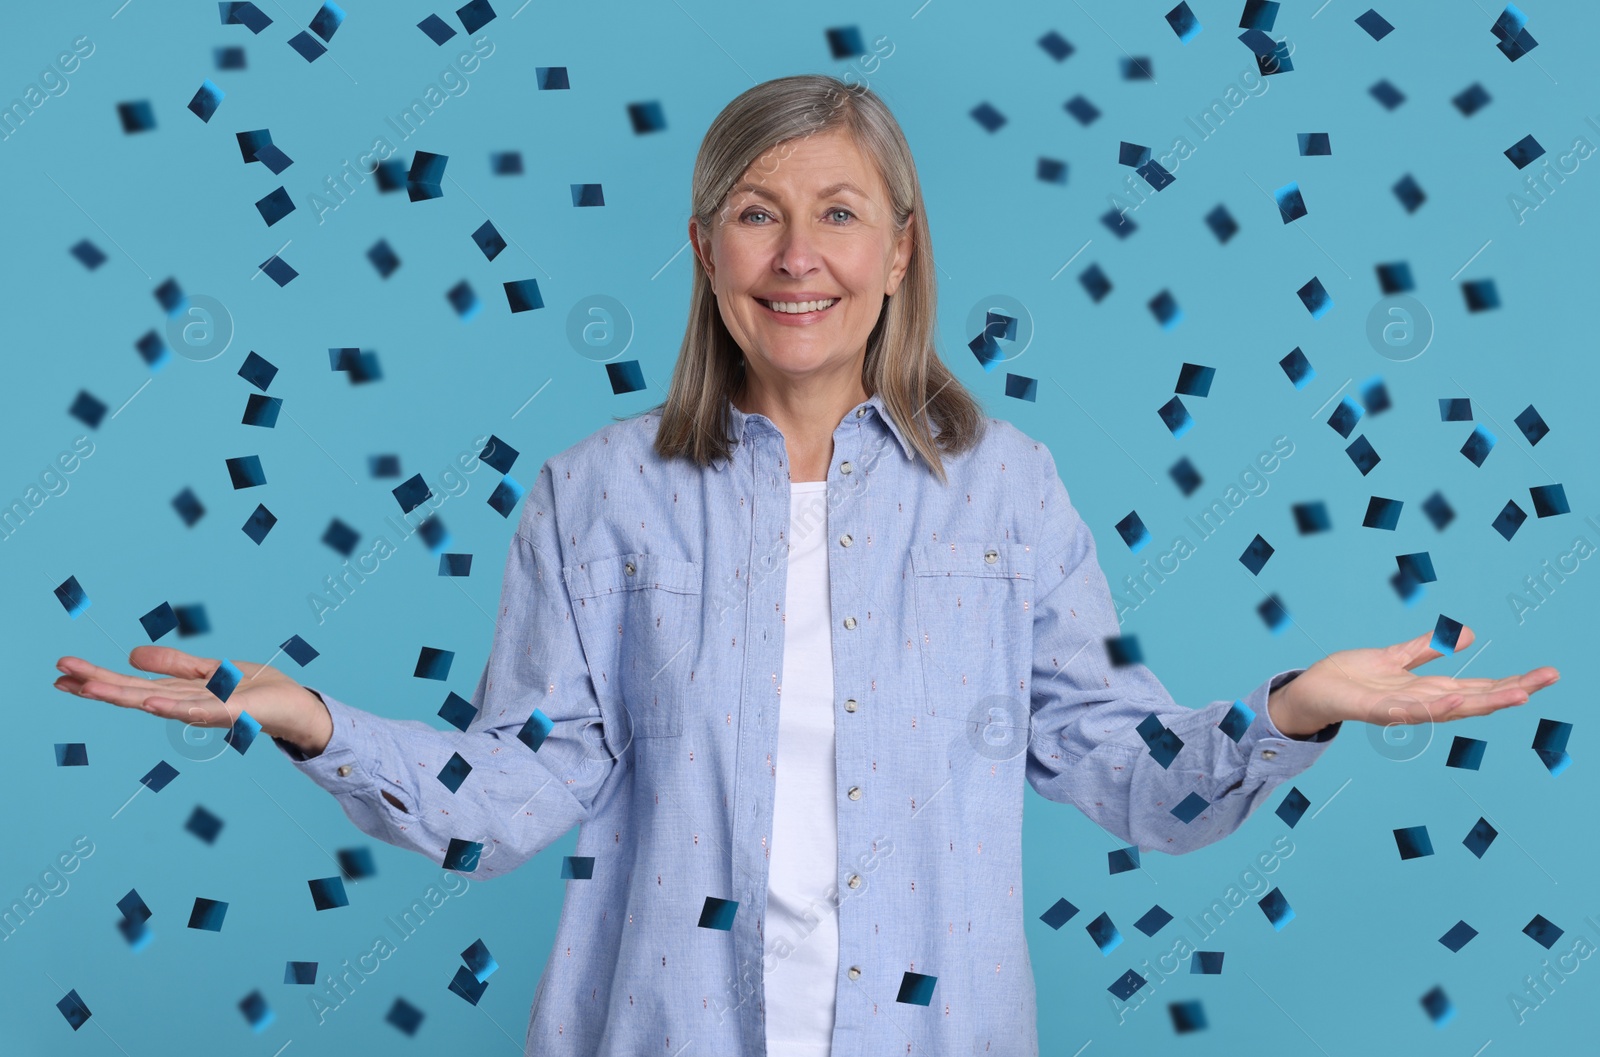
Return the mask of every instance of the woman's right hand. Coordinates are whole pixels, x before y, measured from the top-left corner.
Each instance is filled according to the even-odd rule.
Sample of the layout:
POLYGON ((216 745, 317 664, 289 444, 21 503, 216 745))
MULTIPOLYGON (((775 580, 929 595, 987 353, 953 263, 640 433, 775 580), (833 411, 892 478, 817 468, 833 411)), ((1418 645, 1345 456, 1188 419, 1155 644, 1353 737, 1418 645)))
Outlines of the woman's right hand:
POLYGON ((265 733, 295 744, 307 757, 319 754, 333 735, 332 722, 326 707, 316 695, 272 667, 234 659, 242 677, 225 703, 206 688, 221 662, 169 647, 145 645, 130 650, 129 663, 138 670, 169 676, 158 680, 117 673, 71 655, 60 659, 57 666, 64 674, 52 684, 61 691, 173 719, 198 727, 230 728, 242 712, 248 712, 265 733))

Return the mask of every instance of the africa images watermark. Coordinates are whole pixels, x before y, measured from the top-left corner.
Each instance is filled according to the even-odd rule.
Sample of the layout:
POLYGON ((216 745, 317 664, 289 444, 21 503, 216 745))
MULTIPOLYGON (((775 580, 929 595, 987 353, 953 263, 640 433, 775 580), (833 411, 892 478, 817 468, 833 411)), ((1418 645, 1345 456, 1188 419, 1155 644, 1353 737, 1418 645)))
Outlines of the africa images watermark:
MULTIPOLYGON (((1192 516, 1185 519, 1203 542, 1220 531, 1230 514, 1237 511, 1249 498, 1264 495, 1271 485, 1266 476, 1276 471, 1294 452, 1295 446, 1286 434, 1273 438, 1272 450, 1259 452, 1253 465, 1248 463, 1238 476, 1238 485, 1230 483, 1222 497, 1214 500, 1199 514, 1199 524, 1192 516)), ((1141 562, 1145 571, 1137 580, 1131 574, 1122 579, 1132 597, 1113 597, 1120 627, 1126 615, 1137 610, 1147 602, 1157 587, 1182 568, 1180 562, 1196 553, 1197 545, 1181 534, 1173 539, 1170 549, 1156 557, 1156 568, 1147 557, 1141 562)))
MULTIPOLYGON (((883 59, 891 57, 897 46, 886 36, 881 36, 874 41, 874 54, 858 56, 840 79, 846 84, 845 90, 830 89, 828 93, 828 112, 825 117, 815 118, 821 104, 814 104, 808 113, 813 116, 809 130, 778 145, 768 152, 776 155, 769 159, 765 153, 748 167, 750 175, 758 178, 771 176, 794 152, 800 143, 827 127, 841 106, 847 94, 865 92, 871 88, 867 79, 856 72, 856 67, 869 74, 876 74, 883 59), (880 55, 883 41, 889 41, 889 54, 880 55), (771 160, 771 168, 761 168, 760 163, 771 160)), ((726 223, 736 197, 730 194, 724 201, 718 216, 718 224, 726 223)))
MULTIPOLYGON (((433 515, 447 498, 459 498, 470 489, 470 482, 455 470, 458 464, 463 474, 472 474, 493 454, 489 436, 481 435, 474 439, 473 446, 458 452, 454 464, 447 464, 438 476, 439 489, 429 488, 429 497, 411 511, 402 515, 400 524, 396 524, 392 514, 385 519, 395 530, 400 542, 407 540, 433 515), (410 516, 421 510, 417 524, 411 523, 410 516)), ((381 533, 373 539, 367 551, 355 557, 355 568, 347 556, 337 579, 331 575, 322 579, 327 594, 308 593, 307 602, 318 625, 324 624, 327 614, 340 608, 366 579, 381 569, 381 562, 398 552, 398 545, 381 533)))
MULTIPOLYGON (((1556 955, 1556 966, 1552 967, 1548 958, 1542 960, 1543 971, 1537 979, 1531 974, 1524 977, 1524 994, 1508 992, 1507 999, 1511 1012, 1517 1019, 1519 1026, 1525 1024, 1528 1014, 1539 1009, 1557 993, 1555 986, 1564 983, 1566 978, 1575 974, 1596 949, 1595 944, 1582 934, 1572 935, 1572 948, 1556 955)), ((1585 923, 1600 937, 1600 924, 1593 915, 1584 917, 1585 923)))
POLYGON ((65 94, 70 88, 69 76, 77 72, 82 60, 92 55, 96 47, 86 34, 72 40, 70 50, 64 50, 56 56, 52 65, 44 68, 39 75, 36 83, 28 83, 22 90, 22 97, 13 100, 10 105, 0 109, 0 142, 8 141, 19 132, 21 126, 50 98, 57 98, 65 94))
MULTIPOLYGON (((319 1025, 325 1024, 328 1015, 341 1007, 355 995, 360 985, 376 974, 399 947, 380 932, 374 939, 369 949, 357 955, 353 967, 349 958, 342 960, 343 971, 330 971, 324 974, 324 992, 314 991, 306 996, 307 1002, 319 1025)), ((452 870, 442 870, 438 884, 430 883, 420 896, 399 912, 398 921, 393 914, 384 919, 401 943, 413 936, 450 897, 460 898, 472 887, 469 879, 452 870)), ((493 853, 494 842, 486 842, 479 864, 493 853)))
POLYGON ((60 450, 53 464, 47 464, 38 476, 38 487, 30 483, 22 497, 0 507, 0 542, 9 541, 20 529, 30 515, 40 509, 48 499, 60 497, 68 491, 70 484, 67 478, 81 466, 82 462, 94 454, 95 444, 85 435, 80 435, 72 440, 72 451, 60 450))
MULTIPOLYGON (((1525 624, 1529 614, 1538 610, 1567 578, 1582 570, 1581 562, 1596 552, 1596 545, 1582 534, 1575 536, 1568 551, 1557 556, 1553 568, 1550 559, 1544 559, 1541 563, 1545 571, 1536 577, 1532 575, 1523 577, 1526 593, 1512 592, 1508 594, 1507 601, 1519 625, 1525 624)), ((1600 525, 1592 514, 1584 519, 1590 526, 1600 530, 1600 525)))
POLYGON ((0 942, 8 941, 51 897, 61 898, 68 891, 69 883, 64 875, 73 873, 96 850, 93 842, 84 834, 75 839, 72 850, 62 852, 39 875, 39 884, 30 884, 21 898, 0 906, 0 942))
MULTIPOLYGON (((830 885, 821 904, 821 914, 816 911, 820 901, 811 900, 801 920, 804 931, 792 941, 781 935, 769 941, 760 967, 763 978, 771 975, 779 961, 788 957, 806 941, 821 923, 822 914, 836 914, 845 899, 864 894, 869 886, 863 876, 861 886, 841 893, 836 882, 830 885)), ((754 975, 758 967, 746 962, 735 976, 724 979, 725 997, 736 1000, 730 1003, 720 996, 711 1001, 720 1023, 754 996, 757 983, 754 975)), ((888 837, 880 836, 871 841, 871 852, 861 852, 857 859, 857 868, 864 874, 875 872, 881 859, 891 856, 895 847, 888 837)))
MULTIPOLYGON (((1143 962, 1145 981, 1160 984, 1179 972, 1193 973, 1193 967, 1185 969, 1184 962, 1199 952, 1196 945, 1210 940, 1230 918, 1233 912, 1265 892, 1269 884, 1261 874, 1273 874, 1296 849, 1288 835, 1279 835, 1269 850, 1258 854, 1254 860, 1255 868, 1248 867, 1240 873, 1238 884, 1231 883, 1222 897, 1214 900, 1199 914, 1199 922, 1192 914, 1184 920, 1194 930, 1195 941, 1180 933, 1173 941, 1171 949, 1156 959, 1159 969, 1146 958, 1143 962)), ((1140 987, 1138 1002, 1121 1002, 1112 994, 1107 994, 1107 1000, 1121 1027, 1128 1014, 1144 1005, 1154 993, 1154 987, 1140 987)))
MULTIPOLYGON (((1225 121, 1247 101, 1265 94, 1271 83, 1264 75, 1252 66, 1241 70, 1236 80, 1226 84, 1219 97, 1214 97, 1209 106, 1199 112, 1198 121, 1193 117, 1185 117, 1185 123, 1196 132, 1202 144, 1220 131, 1225 121)), ((1121 218, 1139 208, 1149 199, 1133 172, 1125 176, 1125 191, 1136 197, 1137 201, 1128 201, 1115 192, 1108 194, 1109 207, 1121 218)), ((1153 158, 1168 174, 1175 174, 1182 162, 1188 160, 1199 148, 1184 135, 1174 136, 1171 149, 1153 158)), ((1280 60, 1275 56, 1263 61, 1266 74, 1276 73, 1280 60)), ((1286 39, 1283 43, 1288 46, 1285 56, 1293 56, 1294 43, 1286 39)))
MULTIPOLYGON (((805 533, 817 527, 826 532, 827 515, 852 499, 860 498, 870 485, 870 475, 884 453, 894 442, 885 428, 877 437, 868 451, 858 459, 857 467, 860 471, 826 490, 826 500, 820 501, 812 495, 791 498, 791 503, 804 504, 798 511, 797 531, 805 533), (826 511, 821 509, 825 502, 826 511)), ((708 609, 716 611, 719 624, 725 622, 730 611, 747 603, 755 586, 770 576, 787 569, 787 563, 778 559, 787 554, 790 544, 789 538, 778 538, 753 560, 747 579, 736 572, 727 582, 708 594, 708 609)))
MULTIPOLYGON (((1516 217, 1519 225, 1525 224, 1529 213, 1536 211, 1555 194, 1558 186, 1565 184, 1567 176, 1573 175, 1578 171, 1581 161, 1586 160, 1595 152, 1595 146, 1582 136, 1574 137, 1570 150, 1554 159, 1553 166, 1551 154, 1543 153, 1538 173, 1527 173, 1524 177, 1524 190, 1507 194, 1507 204, 1516 217), (1550 183, 1552 177, 1556 180, 1555 186, 1550 183)), ((1600 127, 1592 118, 1585 116, 1584 121, 1599 133, 1600 127)))
MULTIPOLYGON (((398 122, 393 116, 385 119, 404 143, 450 98, 464 95, 471 85, 467 75, 476 72, 481 62, 495 52, 495 44, 485 36, 472 41, 472 51, 463 51, 438 75, 439 84, 428 83, 420 98, 414 98, 411 105, 401 110, 398 122)), ((319 225, 324 224, 328 214, 340 208, 379 166, 397 152, 397 146, 385 135, 374 138, 371 148, 360 156, 354 169, 348 159, 343 162, 340 174, 324 178, 325 190, 337 200, 325 198, 315 191, 309 193, 307 205, 316 214, 319 225)))

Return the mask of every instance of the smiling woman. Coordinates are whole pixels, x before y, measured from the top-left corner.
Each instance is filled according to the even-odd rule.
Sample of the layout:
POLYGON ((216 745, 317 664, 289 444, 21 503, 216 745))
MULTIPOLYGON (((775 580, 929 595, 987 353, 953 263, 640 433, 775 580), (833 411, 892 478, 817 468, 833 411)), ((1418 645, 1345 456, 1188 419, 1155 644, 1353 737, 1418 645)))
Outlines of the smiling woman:
POLYGON ((703 466, 727 457, 731 409, 766 416, 783 433, 796 482, 824 480, 832 431, 849 405, 879 393, 910 448, 944 482, 944 457, 968 451, 981 441, 987 421, 979 404, 933 351, 937 290, 929 230, 913 157, 897 121, 869 89, 827 77, 803 76, 770 81, 736 99, 711 123, 696 160, 688 232, 697 257, 688 320, 667 399, 644 413, 661 415, 655 450, 664 458, 686 457, 703 466), (712 391, 729 393, 728 402, 704 399, 712 391))
POLYGON ((858 379, 867 339, 906 273, 912 240, 910 227, 896 224, 881 177, 847 130, 837 129, 813 135, 775 164, 753 180, 742 180, 731 189, 722 219, 709 233, 693 218, 689 233, 721 310, 721 320, 744 353, 745 379, 734 401, 746 413, 763 409, 789 437, 792 482, 824 481, 828 454, 822 443, 783 427, 809 416, 806 395, 835 378, 854 379, 856 399, 868 396, 858 379))
MULTIPOLYGON (((1022 822, 1025 791, 1075 807, 1130 848, 1181 854, 1221 840, 1329 748, 1343 721, 1379 713, 1387 724, 1453 719, 1519 704, 1557 677, 1549 668, 1495 680, 1415 676, 1411 669, 1442 656, 1426 635, 1383 648, 1344 650, 1191 708, 1175 701, 1150 669, 1108 649, 1119 628, 1092 531, 1075 509, 1049 447, 983 409, 943 363, 934 343, 937 302, 924 201, 903 131, 880 98, 827 76, 802 75, 760 83, 732 100, 710 125, 695 162, 689 227, 696 262, 686 331, 665 402, 547 457, 529 488, 507 553, 492 645, 469 703, 453 693, 439 716, 456 729, 377 715, 249 661, 223 662, 147 645, 129 655, 134 667, 170 677, 151 681, 63 657, 60 689, 204 726, 230 727, 247 711, 291 765, 330 793, 359 830, 477 880, 504 875, 579 827, 554 943, 534 999, 524 1052, 549 1057, 698 1053, 812 1057, 899 1053, 1032 1057, 1039 1052, 1036 995, 1025 929, 1042 907, 1022 898, 1022 822)), ((1199 658, 1225 645, 1219 621, 1201 621, 1199 658)))

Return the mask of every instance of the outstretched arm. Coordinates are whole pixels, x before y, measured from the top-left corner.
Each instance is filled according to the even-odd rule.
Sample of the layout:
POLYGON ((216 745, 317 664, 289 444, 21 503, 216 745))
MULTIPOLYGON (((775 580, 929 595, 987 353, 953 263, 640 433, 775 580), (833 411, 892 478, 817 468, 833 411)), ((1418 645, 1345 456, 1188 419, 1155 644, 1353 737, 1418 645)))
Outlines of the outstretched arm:
POLYGON ((1205 846, 1235 831, 1278 785, 1309 767, 1326 749, 1340 727, 1336 722, 1311 735, 1292 735, 1276 727, 1268 695, 1278 707, 1306 668, 1278 672, 1238 699, 1218 700, 1196 710, 1178 704, 1145 664, 1112 666, 1103 641, 1121 633, 1091 532, 1071 504, 1051 457, 1045 456, 1044 553, 1037 562, 1028 779, 1035 790, 1048 799, 1076 805, 1101 826, 1130 844, 1177 854, 1205 846), (1165 748, 1166 767, 1141 733, 1141 724, 1165 748))
POLYGON ((298 769, 335 796, 351 822, 370 836, 420 853, 443 865, 453 840, 483 845, 476 867, 464 869, 477 879, 497 876, 526 861, 589 816, 596 799, 625 766, 614 746, 581 649, 560 565, 551 473, 545 466, 528 495, 507 556, 492 650, 470 701, 477 714, 465 732, 371 714, 318 690, 332 718, 333 735, 319 755, 308 758, 287 740, 273 740, 298 769), (520 736, 536 708, 552 722, 549 732, 529 727, 523 736, 539 745, 537 752, 520 736))

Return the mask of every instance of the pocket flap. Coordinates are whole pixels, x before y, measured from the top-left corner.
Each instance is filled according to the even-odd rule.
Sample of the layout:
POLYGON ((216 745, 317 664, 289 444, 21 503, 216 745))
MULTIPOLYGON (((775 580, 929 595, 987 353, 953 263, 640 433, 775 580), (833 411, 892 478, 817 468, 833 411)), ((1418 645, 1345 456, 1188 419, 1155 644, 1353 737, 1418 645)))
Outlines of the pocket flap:
POLYGON ((1022 543, 969 538, 916 544, 911 549, 913 568, 917 575, 969 575, 1029 579, 1034 577, 1034 554, 1032 546, 1022 543))
POLYGON ((701 565, 695 562, 656 553, 626 553, 593 559, 563 567, 563 573, 570 596, 574 600, 645 588, 657 588, 683 594, 699 594, 702 586, 701 565))

